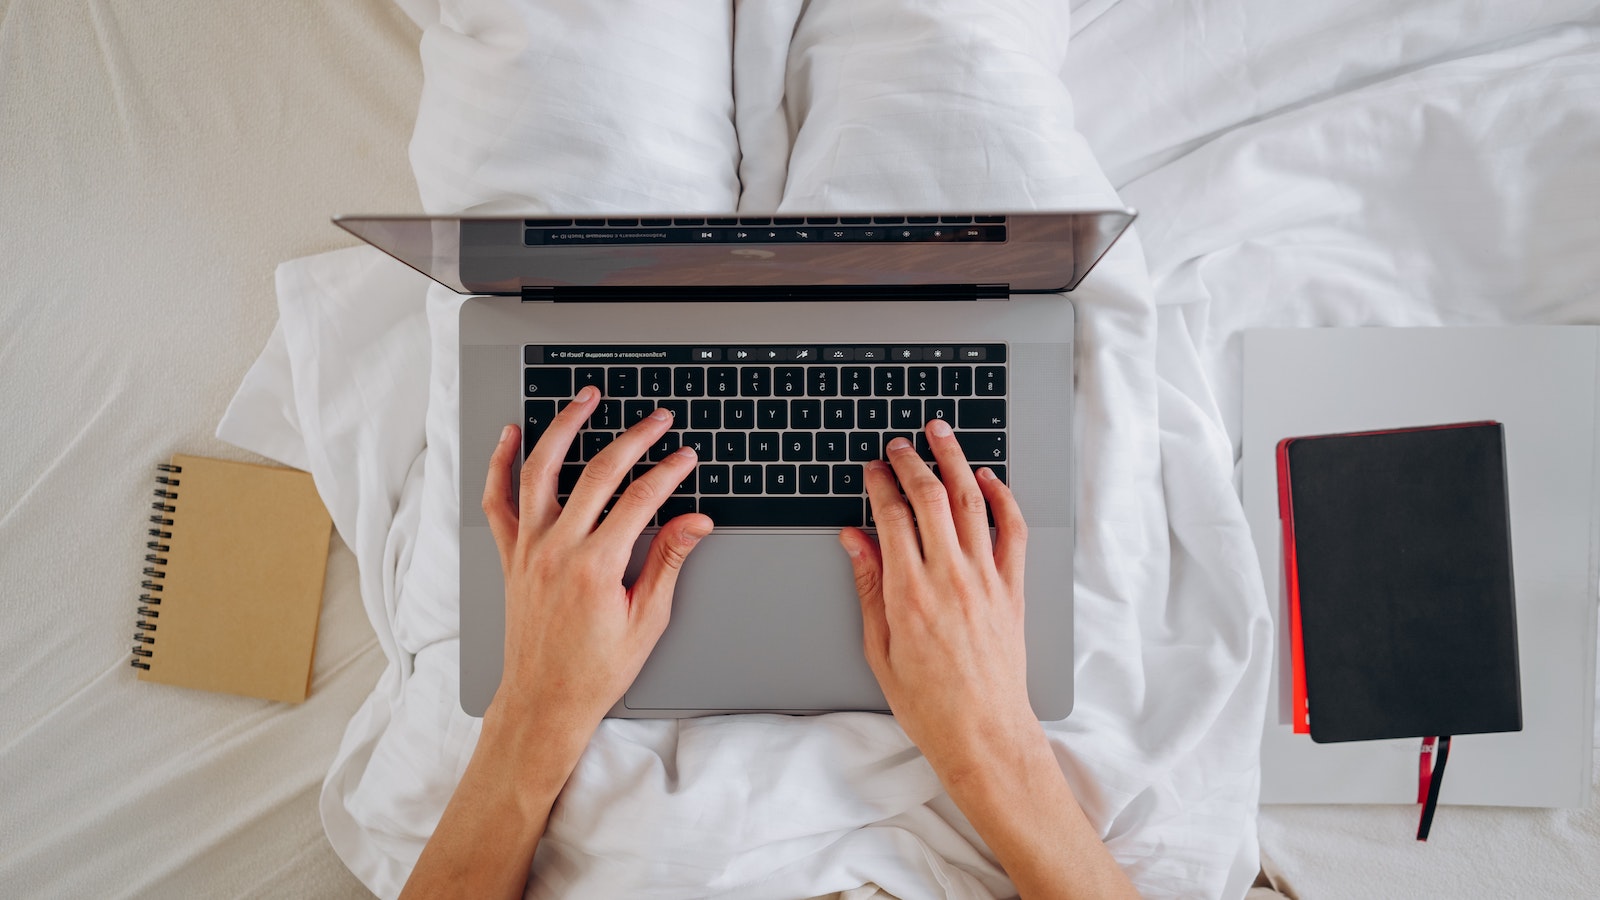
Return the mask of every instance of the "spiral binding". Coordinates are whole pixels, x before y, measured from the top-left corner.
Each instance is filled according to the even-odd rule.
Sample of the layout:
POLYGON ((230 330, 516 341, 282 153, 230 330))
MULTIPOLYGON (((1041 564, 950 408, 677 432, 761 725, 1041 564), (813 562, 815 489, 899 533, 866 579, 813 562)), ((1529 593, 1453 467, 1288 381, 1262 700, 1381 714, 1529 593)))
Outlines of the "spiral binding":
POLYGON ((165 554, 170 552, 170 545, 162 542, 171 538, 172 532, 168 530, 174 521, 169 515, 177 509, 170 501, 178 499, 178 494, 170 489, 180 486, 180 480, 169 476, 182 473, 182 466, 162 463, 155 466, 159 472, 155 480, 158 485, 154 492, 157 501, 150 505, 155 514, 148 517, 154 527, 147 529, 147 535, 156 539, 145 542, 149 551, 144 558, 147 564, 141 573, 145 576, 140 584, 144 591, 139 596, 137 631, 133 637, 131 666, 148 671, 150 666, 147 660, 153 657, 154 633, 159 628, 153 620, 159 619, 160 595, 166 575, 164 568, 168 561, 165 554))

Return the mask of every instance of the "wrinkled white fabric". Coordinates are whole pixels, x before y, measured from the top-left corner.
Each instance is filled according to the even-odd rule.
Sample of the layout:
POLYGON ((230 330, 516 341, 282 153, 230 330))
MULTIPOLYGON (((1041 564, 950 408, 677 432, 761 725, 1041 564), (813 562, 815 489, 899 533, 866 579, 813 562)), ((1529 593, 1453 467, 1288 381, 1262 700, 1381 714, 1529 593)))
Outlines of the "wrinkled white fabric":
MULTIPOLYGON (((618 4, 608 10, 480 1, 445 3, 421 42, 427 82, 411 152, 425 206, 434 213, 474 206, 552 211, 909 208, 1071 208, 1119 203, 1073 124, 1072 101, 1060 79, 1069 25, 1063 6, 1041 3, 816 2, 760 9, 618 4)), ((1256 757, 1269 649, 1265 602, 1243 516, 1231 492, 1228 438, 1211 411, 1196 349, 1177 317, 1157 313, 1136 234, 1127 236, 1073 297, 1080 320, 1078 417, 1077 702, 1073 717, 1046 728, 1085 811, 1145 895, 1238 895, 1255 871, 1256 757)), ((391 666, 349 728, 322 795, 328 837, 354 872, 380 896, 397 894, 472 753, 478 726, 457 704, 456 295, 380 279, 387 262, 368 249, 285 263, 278 287, 286 353, 270 348, 235 401, 230 420, 284 433, 282 393, 251 386, 292 383, 297 429, 335 522, 361 560, 364 596, 391 666)), ((1015 891, 892 718, 841 713, 822 717, 743 716, 681 721, 606 721, 566 787, 540 849, 530 896, 805 897, 875 883, 899 898, 1007 896, 1015 891)))

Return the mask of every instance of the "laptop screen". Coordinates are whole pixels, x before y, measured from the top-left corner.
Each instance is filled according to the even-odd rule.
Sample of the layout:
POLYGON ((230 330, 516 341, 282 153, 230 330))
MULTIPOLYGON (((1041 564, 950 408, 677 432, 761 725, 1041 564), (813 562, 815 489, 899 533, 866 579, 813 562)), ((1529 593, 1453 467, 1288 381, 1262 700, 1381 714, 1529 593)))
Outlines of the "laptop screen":
POLYGON ((1008 292, 1056 292, 1074 289, 1135 218, 1131 209, 1049 213, 844 215, 561 217, 337 217, 334 223, 459 293, 519 295, 526 289, 665 287, 748 288, 944 285, 1002 287, 1008 292))

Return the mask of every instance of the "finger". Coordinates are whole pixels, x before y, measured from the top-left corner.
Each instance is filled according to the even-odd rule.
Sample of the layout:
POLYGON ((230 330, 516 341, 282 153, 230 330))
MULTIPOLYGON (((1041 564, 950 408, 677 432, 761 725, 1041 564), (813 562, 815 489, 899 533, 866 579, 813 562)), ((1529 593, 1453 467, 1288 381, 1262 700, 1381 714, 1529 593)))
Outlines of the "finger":
POLYGON ((1015 592, 1023 589, 1024 563, 1028 529, 1014 496, 1008 486, 986 467, 978 472, 977 481, 993 512, 996 525, 995 560, 998 571, 1015 592))
POLYGON ((864 654, 875 675, 880 667, 887 662, 890 635, 883 594, 882 559, 877 543, 859 529, 847 527, 840 532, 840 541, 849 556, 861 605, 863 620, 864 654))
POLYGON ((992 552, 987 516, 986 499, 979 487, 962 449, 947 421, 936 419, 929 422, 926 427, 929 443, 940 469, 953 517, 955 530, 961 546, 970 555, 989 556, 992 552))
POLYGON ((600 513, 616 494, 623 480, 648 450, 671 427, 672 415, 668 409, 658 408, 615 439, 586 464, 560 516, 561 523, 569 523, 583 534, 592 533, 600 513))
POLYGON ((897 438, 890 442, 887 456, 906 498, 915 514, 916 522, 915 529, 921 540, 923 557, 927 559, 946 558, 960 552, 960 542, 956 534, 945 487, 913 449, 911 443, 904 438, 897 438))
POLYGON ((880 459, 867 463, 864 476, 865 485, 877 531, 882 557, 889 564, 900 564, 910 561, 921 562, 922 558, 910 509, 901 494, 890 467, 880 459))
POLYGON ((657 639, 666 626, 678 577, 687 558, 700 541, 713 530, 714 525, 708 516, 696 513, 679 516, 668 522, 653 539, 640 572, 630 591, 635 615, 640 620, 648 623, 657 639))
POLYGON ((512 485, 511 472, 521 430, 515 425, 507 425, 489 460, 487 477, 482 500, 482 506, 504 565, 509 557, 510 548, 514 546, 518 529, 517 502, 512 485))
POLYGON ((659 462, 644 475, 635 478, 594 532, 595 538, 608 544, 623 556, 630 553, 634 541, 651 521, 662 505, 672 494, 677 485, 687 477, 696 464, 696 454, 692 448, 682 447, 659 462))
POLYGON ((579 431, 595 409, 601 392, 593 386, 588 384, 578 392, 573 401, 556 415, 524 462, 521 479, 521 522, 526 533, 535 534, 544 532, 559 516, 562 507, 556 499, 559 469, 579 431))

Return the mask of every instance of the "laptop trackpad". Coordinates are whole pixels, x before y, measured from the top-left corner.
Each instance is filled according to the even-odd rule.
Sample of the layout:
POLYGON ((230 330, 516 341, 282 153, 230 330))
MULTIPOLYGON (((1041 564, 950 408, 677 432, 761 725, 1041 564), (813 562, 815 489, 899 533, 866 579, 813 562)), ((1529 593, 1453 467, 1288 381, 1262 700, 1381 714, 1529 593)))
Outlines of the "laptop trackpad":
MULTIPOLYGON (((712 534, 692 552, 677 582, 670 624, 623 701, 629 709, 730 710, 887 710, 887 706, 863 655, 861 613, 849 562, 834 534, 712 534)), ((637 542, 627 576, 631 580, 644 558, 651 534, 637 542)))

